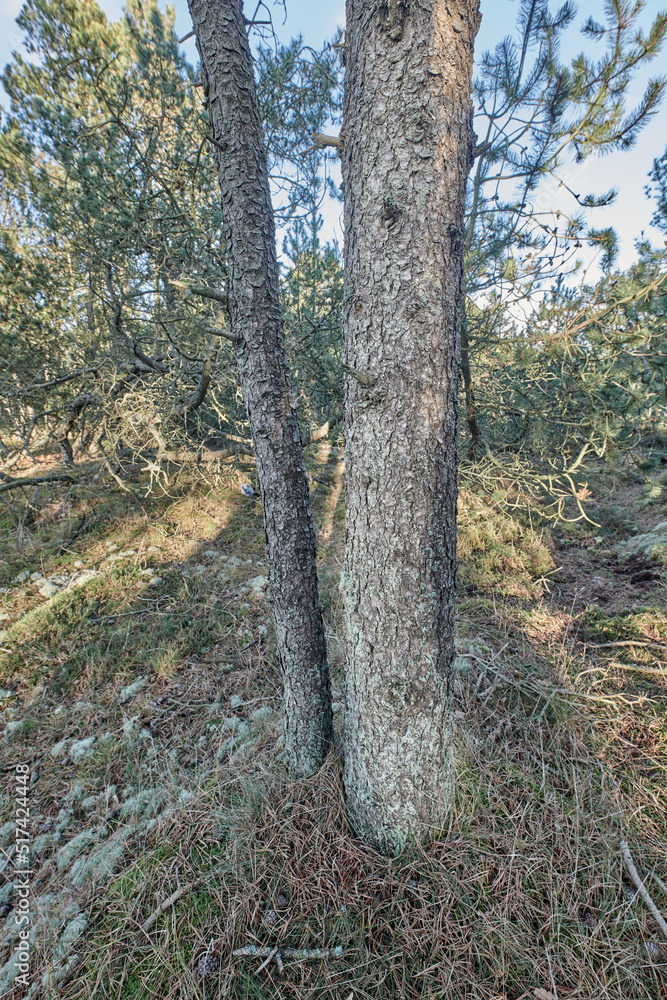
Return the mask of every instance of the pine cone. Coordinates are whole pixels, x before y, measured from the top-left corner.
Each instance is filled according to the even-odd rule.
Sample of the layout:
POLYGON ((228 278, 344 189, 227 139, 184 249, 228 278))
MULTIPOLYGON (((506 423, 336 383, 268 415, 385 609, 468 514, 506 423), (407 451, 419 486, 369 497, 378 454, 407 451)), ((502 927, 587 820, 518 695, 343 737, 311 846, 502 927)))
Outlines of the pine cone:
POLYGON ((210 953, 204 953, 199 959, 196 966, 196 974, 198 978, 204 980, 209 979, 219 971, 220 965, 220 960, 218 956, 210 953))

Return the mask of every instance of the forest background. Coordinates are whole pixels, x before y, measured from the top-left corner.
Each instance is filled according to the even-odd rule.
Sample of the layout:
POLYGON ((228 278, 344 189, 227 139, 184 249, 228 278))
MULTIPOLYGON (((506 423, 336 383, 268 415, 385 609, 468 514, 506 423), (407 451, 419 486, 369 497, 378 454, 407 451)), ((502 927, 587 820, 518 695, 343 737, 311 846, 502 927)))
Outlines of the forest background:
MULTIPOLYGON (((181 6, 175 23, 151 4, 128 3, 126 21, 105 22, 94 3, 38 1, 2 39, 31 37, 36 50, 5 73, 0 160, 3 229, 0 247, 0 482, 2 541, 0 672, 6 765, 30 764, 35 877, 33 889, 33 982, 23 993, 70 996, 178 996, 184 990, 239 996, 358 996, 551 998, 664 996, 667 962, 661 933, 630 874, 619 844, 627 842, 659 908, 666 905, 665 585, 667 472, 665 280, 666 182, 662 64, 666 23, 653 4, 600 4, 602 27, 539 3, 492 4, 477 41, 477 97, 506 107, 487 144, 481 120, 471 177, 461 398, 458 627, 455 669, 458 800, 449 830, 422 852, 387 861, 359 842, 347 825, 336 755, 314 779, 291 783, 282 768, 280 694, 252 452, 226 325, 219 203, 202 88, 176 41, 191 29, 181 6), (274 953, 269 968, 253 962, 249 944, 274 953), (324 948, 315 961, 298 951, 324 948), (570 63, 582 48, 590 61, 570 63)), ((283 311, 318 538, 319 564, 338 738, 343 699, 341 610, 338 589, 343 540, 341 261, 337 150, 314 136, 338 131, 342 69, 334 21, 313 22, 311 5, 293 5, 283 30, 280 5, 270 8, 281 46, 266 25, 253 38, 280 237, 283 311), (289 40, 308 25, 305 47, 289 40)), ((16 914, 8 876, 0 900, 7 921, 0 983, 9 989, 16 914)), ((11 795, 3 790, 1 840, 9 855, 14 831, 11 795)))

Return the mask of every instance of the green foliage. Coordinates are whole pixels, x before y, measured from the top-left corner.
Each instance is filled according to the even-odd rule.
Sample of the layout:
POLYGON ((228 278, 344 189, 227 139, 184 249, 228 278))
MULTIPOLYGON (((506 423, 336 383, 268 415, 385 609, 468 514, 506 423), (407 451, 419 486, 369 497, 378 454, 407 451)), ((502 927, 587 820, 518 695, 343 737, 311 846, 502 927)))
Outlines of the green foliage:
POLYGON ((540 596, 543 592, 542 579, 555 569, 552 557, 541 535, 515 516, 511 516, 495 507, 488 498, 463 490, 459 502, 458 535, 457 549, 460 562, 459 576, 464 585, 475 590, 493 592, 509 596, 525 598, 540 596))
POLYGON ((343 404, 341 313, 342 309, 343 271, 339 249, 336 245, 321 247, 318 234, 322 224, 314 203, 316 190, 311 192, 312 210, 307 220, 295 219, 283 243, 283 252, 288 262, 282 285, 283 316, 294 378, 301 390, 300 407, 302 419, 309 424, 321 424, 326 418, 341 417, 343 404))
MULTIPOLYGON (((247 425, 233 368, 231 343, 215 332, 228 326, 223 303, 192 291, 207 287, 224 294, 226 267, 220 229, 221 209, 206 100, 173 35, 173 12, 162 13, 155 0, 147 4, 128 0, 122 20, 110 24, 94 0, 83 3, 28 0, 19 18, 30 60, 17 55, 2 77, 11 105, 0 135, 0 169, 5 227, 0 243, 0 435, 8 464, 58 444, 66 462, 76 454, 101 454, 107 466, 122 474, 122 460, 139 457, 150 466, 152 478, 163 478, 162 459, 227 445, 237 449, 247 439, 247 425)), ((317 55, 297 41, 274 52, 260 50, 257 69, 271 163, 288 191, 288 214, 296 213, 304 182, 316 187, 321 150, 300 155, 311 131, 321 128, 335 108, 336 54, 317 55)))
POLYGON ((654 447, 664 452, 667 448, 664 402, 667 385, 667 330, 665 319, 667 285, 662 256, 645 245, 639 263, 627 272, 607 275, 595 285, 569 291, 562 283, 555 286, 522 328, 516 325, 499 303, 497 310, 478 310, 468 322, 478 331, 485 348, 478 353, 479 379, 476 395, 479 428, 491 450, 525 451, 547 458, 558 456, 582 460, 589 451, 601 456, 615 448, 654 447))
POLYGON ((604 25, 588 20, 583 29, 584 42, 605 48, 599 59, 583 52, 568 65, 560 58, 560 40, 574 18, 574 7, 566 3, 552 15, 548 0, 521 0, 514 37, 509 36, 483 57, 474 87, 477 114, 475 126, 482 136, 469 188, 469 216, 465 247, 466 322, 462 335, 462 369, 471 458, 477 459, 489 449, 496 454, 531 448, 542 457, 566 456, 561 469, 583 448, 604 452, 611 442, 644 437, 657 418, 655 404, 663 371, 662 333, 649 316, 660 315, 661 259, 646 246, 639 266, 626 276, 611 273, 618 249, 614 230, 588 225, 587 217, 595 208, 613 203, 615 192, 578 194, 567 183, 567 162, 629 148, 660 104, 667 82, 663 76, 652 79, 636 107, 627 107, 633 75, 657 56, 667 35, 667 15, 657 14, 644 32, 641 25, 648 11, 644 2, 606 4, 604 25), (595 288, 585 287, 574 293, 564 283, 582 265, 576 254, 585 241, 596 250, 605 278, 595 288), (554 209, 540 189, 546 180, 556 182, 573 197, 573 213, 554 209), (645 392, 638 381, 656 379, 652 392, 645 392), (634 310, 642 313, 641 327, 630 318, 634 310), (658 347, 657 366, 645 361, 658 347))
POLYGON ((572 23, 576 9, 566 2, 552 15, 548 0, 520 0, 515 37, 506 36, 492 52, 483 53, 474 87, 476 110, 475 126, 481 137, 469 192, 469 217, 466 244, 466 291, 471 296, 492 288, 519 300, 576 265, 576 252, 583 237, 602 247, 602 267, 613 266, 615 238, 611 230, 587 230, 584 214, 564 214, 537 200, 538 186, 548 177, 560 182, 571 193, 574 205, 587 209, 612 203, 616 193, 612 190, 602 195, 580 195, 568 188, 566 173, 560 174, 566 163, 631 147, 645 123, 655 114, 664 94, 667 78, 662 75, 650 80, 637 107, 626 108, 630 85, 635 73, 658 56, 667 34, 667 15, 658 13, 645 33, 640 26, 648 4, 616 2, 605 5, 605 24, 595 24, 589 19, 582 31, 586 42, 606 46, 602 58, 594 59, 584 51, 568 65, 560 59, 560 40, 572 23), (512 259, 514 267, 508 271, 505 260, 512 259))

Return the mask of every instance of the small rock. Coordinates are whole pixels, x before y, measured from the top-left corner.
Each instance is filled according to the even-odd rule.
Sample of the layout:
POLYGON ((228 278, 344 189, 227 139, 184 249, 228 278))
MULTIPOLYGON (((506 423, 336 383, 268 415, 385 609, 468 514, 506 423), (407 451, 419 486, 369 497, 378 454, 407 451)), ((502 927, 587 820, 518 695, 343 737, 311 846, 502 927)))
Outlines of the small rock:
POLYGON ((164 583, 164 579, 159 576, 153 576, 149 581, 149 586, 154 587, 158 587, 164 583))
POLYGON ((132 549, 128 549, 117 552, 115 552, 107 557, 107 562, 114 562, 129 558, 136 555, 136 550, 132 549))
POLYGON ((90 569, 86 570, 85 569, 72 575, 69 581, 69 587, 78 587, 95 578, 99 576, 99 571, 90 569))

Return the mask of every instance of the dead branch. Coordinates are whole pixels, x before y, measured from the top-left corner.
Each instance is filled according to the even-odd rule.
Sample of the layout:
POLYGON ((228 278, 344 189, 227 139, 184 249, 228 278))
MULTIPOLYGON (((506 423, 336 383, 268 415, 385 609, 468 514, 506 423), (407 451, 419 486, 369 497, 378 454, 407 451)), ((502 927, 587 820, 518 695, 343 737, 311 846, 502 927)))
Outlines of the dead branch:
POLYGON ((165 900, 144 922, 141 926, 138 938, 140 939, 142 934, 148 936, 148 932, 162 915, 169 909, 187 892, 191 891, 198 885, 200 880, 181 887, 165 900))
POLYGON ((613 662, 608 665, 609 668, 622 670, 667 678, 667 665, 663 668, 646 667, 638 664, 626 664, 618 662, 613 662))
POLYGON ((198 386, 190 396, 178 407, 172 413, 172 417, 181 417, 199 408, 205 399, 211 380, 212 367, 215 363, 218 348, 213 338, 211 338, 206 357, 203 363, 202 369, 198 386))
POLYGON ((343 140, 339 137, 316 133, 312 135, 314 146, 309 148, 335 148, 340 154, 343 150, 343 140))
POLYGON ((239 342, 239 338, 233 334, 227 329, 219 329, 211 327, 207 327, 205 331, 214 336, 221 337, 229 340, 234 343, 239 342))
POLYGON ((211 299, 219 302, 226 306, 228 301, 227 294, 222 290, 203 285, 193 284, 175 279, 171 279, 171 284, 183 290, 202 297, 211 299))
POLYGON ((252 957, 261 958, 274 957, 278 952, 283 959, 291 959, 299 961, 342 957, 342 945, 331 948, 300 949, 290 948, 281 948, 277 949, 250 945, 232 951, 233 957, 252 957))
POLYGON ((86 523, 86 513, 84 512, 77 524, 73 534, 67 541, 60 544, 58 548, 58 554, 61 555, 65 553, 81 533, 86 523))
POLYGON ((271 949, 268 955, 264 961, 255 972, 258 974, 265 968, 269 965, 272 959, 278 955, 279 951, 279 947, 275 947, 271 949))
POLYGON ((59 473, 50 474, 42 477, 33 477, 15 478, 9 477, 6 473, 0 472, 0 478, 4 480, 0 485, 0 492, 4 492, 10 490, 20 487, 35 485, 40 485, 48 482, 63 481, 71 483, 75 481, 73 477, 67 474, 59 473))
POLYGON ((627 872, 658 926, 665 940, 667 941, 667 923, 649 894, 636 868, 628 845, 625 840, 620 840, 619 844, 623 858, 624 864, 627 872))

